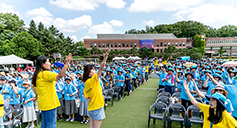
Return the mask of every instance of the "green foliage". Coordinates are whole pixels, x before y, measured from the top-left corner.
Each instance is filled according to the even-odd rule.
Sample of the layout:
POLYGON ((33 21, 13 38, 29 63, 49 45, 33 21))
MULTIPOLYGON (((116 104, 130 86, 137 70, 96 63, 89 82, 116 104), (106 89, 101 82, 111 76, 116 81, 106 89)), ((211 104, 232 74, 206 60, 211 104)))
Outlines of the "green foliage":
POLYGON ((223 47, 221 47, 219 51, 218 49, 218 53, 220 54, 220 57, 222 57, 223 53, 227 52, 227 50, 223 50, 223 47))
POLYGON ((7 40, 4 43, 2 47, 3 52, 4 50, 4 55, 16 54, 15 55, 17 56, 28 59, 33 60, 35 60, 38 56, 43 54, 44 48, 42 46, 41 42, 37 41, 33 36, 26 32, 20 32, 22 33, 18 33, 11 41, 7 40))
POLYGON ((175 46, 167 46, 169 47, 164 49, 164 54, 163 52, 164 59, 173 58, 173 55, 175 55, 177 51, 177 50, 175 46))
POLYGON ((205 37, 202 37, 202 35, 196 35, 194 38, 194 47, 199 48, 202 53, 203 56, 205 53, 205 46, 206 44, 205 37))
POLYGON ((0 29, 3 30, 10 30, 16 32, 17 32, 17 31, 19 28, 24 26, 24 21, 19 19, 19 18, 16 14, 8 13, 2 14, 4 13, 0 13, 0 29))
POLYGON ((132 56, 137 56, 138 54, 138 49, 135 47, 133 47, 129 50, 129 54, 132 56))
POLYGON ((139 52, 139 57, 141 57, 143 59, 147 57, 152 57, 153 53, 152 50, 146 47, 142 47, 138 52, 139 52))

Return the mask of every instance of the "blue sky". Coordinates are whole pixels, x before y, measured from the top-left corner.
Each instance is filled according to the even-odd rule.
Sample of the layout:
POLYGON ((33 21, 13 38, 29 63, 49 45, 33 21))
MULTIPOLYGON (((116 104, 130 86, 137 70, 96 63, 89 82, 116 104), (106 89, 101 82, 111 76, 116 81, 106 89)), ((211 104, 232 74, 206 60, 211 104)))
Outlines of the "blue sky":
POLYGON ((123 34, 125 31, 133 28, 138 29, 144 29, 147 25, 153 27, 158 24, 169 24, 184 20, 193 20, 198 21, 215 28, 220 28, 221 26, 230 24, 237 25, 237 0, 164 0, 6 0, 0 0, 0 13, 15 13, 24 21, 27 28, 32 18, 37 24, 41 22, 46 26, 54 25, 56 27, 66 36, 70 36, 75 41, 83 40, 85 38, 96 38, 96 33, 119 33, 123 34))

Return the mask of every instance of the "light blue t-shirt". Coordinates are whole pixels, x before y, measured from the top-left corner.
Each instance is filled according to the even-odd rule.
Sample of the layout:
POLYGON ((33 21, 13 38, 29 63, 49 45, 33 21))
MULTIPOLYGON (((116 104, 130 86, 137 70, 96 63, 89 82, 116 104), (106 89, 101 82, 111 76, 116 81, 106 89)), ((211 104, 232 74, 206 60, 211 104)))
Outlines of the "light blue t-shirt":
MULTIPOLYGON (((185 91, 183 83, 184 83, 184 80, 180 80, 180 82, 179 82, 182 86, 181 91, 180 98, 186 100, 190 101, 189 97, 187 95, 186 91, 185 91)), ((186 81, 189 87, 189 91, 196 91, 195 88, 195 87, 192 81, 190 82, 186 81)), ((194 95, 193 93, 192 95, 194 95)))
POLYGON ((21 97, 21 105, 22 103, 24 107, 30 107, 34 105, 33 102, 34 101, 27 102, 26 106, 25 104, 24 106, 24 102, 34 97, 35 97, 35 95, 31 89, 26 89, 28 90, 24 89, 20 89, 22 90, 18 90, 18 93, 21 97), (25 100, 23 99, 24 97, 25 95, 25 100))
MULTIPOLYGON (((165 86, 174 86, 175 82, 175 77, 173 73, 172 75, 170 75, 169 74, 169 79, 166 80, 168 81, 164 81, 165 86), (172 76, 173 75, 173 82, 172 81, 172 76)), ((164 78, 163 79, 168 77, 166 76, 168 75, 164 76, 164 78)))
POLYGON ((234 109, 234 111, 232 111, 232 116, 237 117, 237 101, 236 103, 237 96, 237 92, 236 94, 237 90, 237 86, 235 85, 224 85, 225 89, 228 93, 227 98, 228 96, 228 98, 231 102, 234 109))
POLYGON ((75 96, 74 94, 71 98, 70 95, 77 91, 76 87, 70 83, 69 85, 65 82, 63 89, 64 91, 64 99, 67 100, 75 100, 75 96))
POLYGON ((125 77, 122 75, 118 75, 116 76, 115 76, 117 80, 117 86, 118 86, 122 87, 124 84, 124 82, 118 82, 118 80, 125 80, 125 77))
MULTIPOLYGON (((10 105, 13 105, 20 104, 20 97, 17 98, 15 93, 11 87, 11 89, 9 93, 10 97, 9 102, 10 105)), ((21 90, 19 87, 18 90, 21 90)))
POLYGON ((164 86, 165 86, 165 82, 162 82, 162 78, 163 80, 167 75, 166 71, 164 74, 162 71, 159 73, 156 74, 159 76, 159 85, 164 86))

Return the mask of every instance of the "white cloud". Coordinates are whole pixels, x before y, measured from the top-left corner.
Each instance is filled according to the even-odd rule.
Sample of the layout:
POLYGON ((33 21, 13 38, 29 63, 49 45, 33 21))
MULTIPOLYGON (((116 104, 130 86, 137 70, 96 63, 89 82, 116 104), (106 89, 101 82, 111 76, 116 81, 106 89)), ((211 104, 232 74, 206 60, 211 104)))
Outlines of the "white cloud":
POLYGON ((144 23, 148 26, 154 26, 155 22, 153 20, 145 21, 144 19, 143 23, 144 23))
POLYGON ((73 35, 70 37, 74 43, 79 41, 77 38, 77 36, 73 35))
POLYGON ((20 13, 16 11, 13 9, 15 7, 11 5, 7 5, 3 3, 1 3, 0 6, 0 13, 11 13, 19 15, 20 13))
POLYGON ((125 8, 123 7, 127 4, 122 0, 49 0, 49 4, 50 3, 59 7, 62 8, 73 10, 83 11, 86 10, 94 10, 100 6, 98 5, 104 3, 110 8, 114 8, 118 9, 125 8))
POLYGON ((236 26, 237 17, 235 16, 237 12, 237 8, 236 10, 232 5, 224 5, 218 4, 220 5, 214 4, 205 4, 197 7, 189 8, 180 11, 175 14, 174 17, 179 20, 184 20, 184 19, 188 20, 192 20, 201 22, 205 24, 209 24, 216 25, 215 27, 221 27, 217 25, 225 25, 222 23, 229 24, 235 24, 236 26))
POLYGON ((77 32, 79 30, 84 29, 91 26, 92 25, 92 21, 91 16, 87 15, 84 15, 80 17, 77 17, 73 19, 66 20, 62 18, 59 17, 55 19, 52 14, 47 11, 46 9, 42 8, 37 8, 39 9, 28 10, 26 14, 30 16, 34 16, 31 18, 37 23, 41 22, 46 26, 54 25, 55 26, 60 30, 62 30, 64 32, 77 32), (40 14, 38 11, 40 11, 40 10, 45 13, 40 14))
POLYGON ((134 0, 134 1, 128 9, 131 12, 146 12, 163 11, 174 11, 180 9, 184 9, 190 6, 196 5, 200 3, 200 2, 204 0, 134 0))
POLYGON ((113 20, 109 21, 110 24, 114 26, 123 26, 124 23, 122 21, 116 20, 113 20))
POLYGON ((103 24, 95 25, 94 25, 88 29, 88 33, 91 34, 106 33, 108 34, 113 33, 113 29, 112 25, 107 22, 103 22, 103 24))
POLYGON ((87 35, 83 37, 78 41, 80 41, 84 42, 84 39, 91 39, 91 37, 87 35))
POLYGON ((54 16, 43 7, 41 7, 36 9, 30 10, 29 9, 26 13, 27 15, 32 16, 38 16, 49 17, 54 16))
POLYGON ((122 0, 105 0, 106 5, 110 8, 114 8, 118 9, 125 8, 123 7, 127 4, 122 0))

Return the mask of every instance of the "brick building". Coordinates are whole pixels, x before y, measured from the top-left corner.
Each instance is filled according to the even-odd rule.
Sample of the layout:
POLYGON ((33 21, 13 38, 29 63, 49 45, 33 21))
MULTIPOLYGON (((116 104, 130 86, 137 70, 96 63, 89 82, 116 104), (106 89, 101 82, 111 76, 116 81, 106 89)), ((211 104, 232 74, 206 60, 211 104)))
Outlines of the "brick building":
POLYGON ((97 34, 97 39, 84 39, 84 46, 89 49, 91 49, 93 46, 98 47, 101 51, 109 49, 113 50, 132 49, 130 48, 135 47, 138 49, 142 47, 141 44, 142 41, 147 40, 151 41, 152 45, 152 48, 154 52, 163 52, 165 48, 171 45, 175 46, 177 49, 181 48, 192 47, 193 41, 186 38, 177 38, 174 34, 170 33, 165 34, 161 33, 163 34, 97 34))
POLYGON ((206 38, 206 53, 210 52, 211 54, 212 52, 213 56, 219 56, 218 50, 222 49, 221 48, 222 46, 223 50, 227 50, 227 52, 222 54, 224 55, 222 56, 237 56, 237 37, 221 37, 219 38, 206 38))

